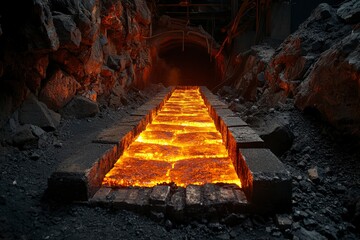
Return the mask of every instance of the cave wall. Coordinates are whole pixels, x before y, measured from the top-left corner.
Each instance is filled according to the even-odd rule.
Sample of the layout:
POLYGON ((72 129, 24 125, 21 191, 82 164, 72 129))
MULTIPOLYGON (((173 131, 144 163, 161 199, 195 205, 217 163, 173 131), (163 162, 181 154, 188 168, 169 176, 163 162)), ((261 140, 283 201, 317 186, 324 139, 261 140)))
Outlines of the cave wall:
POLYGON ((151 14, 144 0, 101 0, 33 0, 29 1, 1 1, 0 8, 0 127, 4 124, 12 112, 31 94, 44 103, 51 109, 59 112, 77 95, 83 96, 95 102, 100 102, 112 106, 121 105, 121 99, 128 87, 132 85, 141 84, 146 78, 146 73, 151 64, 151 60, 144 36, 148 36, 151 22, 151 14))
POLYGON ((277 49, 264 45, 254 46, 249 50, 240 53, 235 57, 231 69, 227 73, 241 100, 254 102, 272 107, 293 101, 296 107, 303 111, 311 110, 317 112, 326 121, 345 133, 360 135, 360 75, 359 71, 360 55, 359 49, 360 43, 360 1, 353 0, 344 3, 338 7, 333 7, 325 3, 321 4, 314 9, 309 17, 299 27, 293 34, 289 35, 277 49))

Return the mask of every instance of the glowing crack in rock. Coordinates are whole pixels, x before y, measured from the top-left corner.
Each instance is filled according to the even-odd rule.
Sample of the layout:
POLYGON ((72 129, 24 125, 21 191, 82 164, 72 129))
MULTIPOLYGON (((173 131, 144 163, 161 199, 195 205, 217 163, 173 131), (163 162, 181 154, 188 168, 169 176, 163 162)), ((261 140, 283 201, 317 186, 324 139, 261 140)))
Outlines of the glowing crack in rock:
POLYGON ((103 186, 116 187, 125 187, 130 186, 151 187, 158 184, 169 183, 174 183, 178 186, 186 186, 190 184, 196 184, 201 185, 207 183, 227 183, 241 185, 220 133, 216 128, 214 123, 202 98, 198 88, 191 89, 175 89, 155 118, 124 152, 115 164, 113 168, 107 173, 103 181, 103 186))

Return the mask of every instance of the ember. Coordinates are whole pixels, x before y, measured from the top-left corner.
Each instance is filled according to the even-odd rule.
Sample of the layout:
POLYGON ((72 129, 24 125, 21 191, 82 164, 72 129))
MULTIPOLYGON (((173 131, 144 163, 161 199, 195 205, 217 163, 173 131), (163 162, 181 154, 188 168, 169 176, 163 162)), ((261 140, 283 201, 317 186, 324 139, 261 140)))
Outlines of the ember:
POLYGON ((176 89, 155 118, 128 148, 115 164, 113 169, 106 175, 103 181, 103 185, 108 186, 132 186, 151 187, 163 183, 174 183, 178 186, 186 186, 190 184, 221 183, 231 183, 241 186, 240 180, 237 175, 227 150, 223 143, 221 134, 217 129, 200 94, 199 89, 176 89))

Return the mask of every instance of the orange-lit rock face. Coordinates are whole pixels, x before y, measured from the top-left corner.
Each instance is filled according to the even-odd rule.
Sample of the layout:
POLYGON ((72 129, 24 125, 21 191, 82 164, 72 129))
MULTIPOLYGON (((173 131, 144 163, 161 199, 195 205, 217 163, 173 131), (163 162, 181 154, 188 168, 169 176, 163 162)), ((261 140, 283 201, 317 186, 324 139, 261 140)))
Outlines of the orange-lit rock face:
POLYGON ((234 183, 241 186, 240 182, 227 151, 222 141, 221 134, 218 132, 198 89, 186 90, 180 89, 176 89, 160 111, 156 117, 128 148, 119 159, 112 170, 106 175, 103 181, 103 185, 108 186, 132 186, 151 187, 158 184, 174 182, 177 186, 186 186, 190 184, 221 183, 234 183))

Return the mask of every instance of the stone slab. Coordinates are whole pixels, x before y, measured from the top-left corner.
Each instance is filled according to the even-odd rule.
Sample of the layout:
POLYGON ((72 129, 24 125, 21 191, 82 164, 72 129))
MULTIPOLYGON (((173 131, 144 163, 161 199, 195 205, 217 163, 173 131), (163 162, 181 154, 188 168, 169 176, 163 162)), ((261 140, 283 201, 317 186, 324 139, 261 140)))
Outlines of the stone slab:
POLYGON ((137 109, 133 111, 129 114, 132 116, 140 116, 144 117, 148 115, 151 115, 152 111, 151 110, 141 109, 137 109))
MULTIPOLYGON (((228 149, 229 155, 233 162, 235 169, 238 171, 239 168, 237 159, 238 157, 238 149, 241 148, 263 148, 265 144, 263 140, 249 127, 245 126, 246 127, 232 127, 228 128, 227 134, 227 138, 223 141, 226 143, 228 149)), ((223 138, 224 140, 224 135, 223 138)))
POLYGON ((123 138, 126 137, 133 139, 134 137, 134 127, 130 126, 116 125, 109 128, 105 129, 102 131, 100 133, 93 141, 94 143, 111 144, 120 144, 123 138), (129 136, 125 135, 129 134, 129 136))
POLYGON ((139 193, 136 199, 136 205, 142 207, 146 208, 150 205, 150 201, 149 201, 152 190, 151 188, 139 188, 139 193))
POLYGON ((130 188, 129 190, 128 188, 128 193, 124 201, 126 204, 132 206, 136 206, 137 204, 136 200, 137 200, 139 195, 140 189, 138 188, 130 188))
MULTIPOLYGON (((221 126, 222 118, 229 117, 230 117, 234 116, 234 112, 229 109, 226 107, 227 108, 222 108, 218 109, 214 108, 211 108, 210 113, 214 121, 216 127, 222 134, 221 129, 222 131, 221 126)), ((224 136, 226 133, 225 131, 224 136)))
POLYGON ((53 172, 48 180, 48 188, 49 194, 58 199, 75 200, 81 200, 79 201, 87 200, 95 194, 95 193, 101 186, 102 181, 105 175, 111 168, 120 155, 119 147, 117 145, 105 144, 89 143, 85 144, 59 165, 57 169, 53 172))
POLYGON ((153 204, 166 204, 166 202, 170 195, 170 186, 165 186, 159 185, 161 186, 157 186, 153 187, 153 189, 150 195, 150 202, 153 204))
POLYGON ((171 198, 168 204, 167 212, 171 218, 178 222, 182 222, 184 220, 185 216, 185 189, 183 188, 179 188, 171 197, 171 198))
POLYGON ((199 214, 203 209, 202 210, 203 205, 202 194, 202 187, 197 185, 189 185, 186 187, 185 196, 186 200, 185 201, 186 207, 186 211, 190 214, 199 214))
POLYGON ((143 116, 134 115, 130 115, 128 116, 127 116, 121 119, 120 120, 117 124, 125 126, 131 126, 135 127, 139 125, 139 122, 145 120, 143 116))
POLYGON ((220 100, 216 99, 208 99, 208 103, 214 108, 220 109, 223 108, 228 108, 226 104, 220 100))
POLYGON ((240 118, 241 117, 233 116, 224 116, 226 117, 221 116, 221 121, 223 125, 229 128, 232 127, 244 127, 249 125, 240 118))
POLYGON ((285 168, 284 164, 268 149, 240 149, 239 160, 239 169, 238 173, 242 181, 243 189, 251 203, 255 204, 266 211, 278 211, 289 210, 291 207, 291 199, 292 185, 290 173, 285 168))
POLYGON ((261 136, 257 135, 255 131, 249 127, 245 126, 246 127, 231 127, 229 128, 229 132, 234 138, 236 142, 238 148, 264 148, 264 141, 259 137, 261 136))
POLYGON ((129 116, 124 118, 120 120, 117 124, 127 126, 127 125, 132 126, 134 127, 133 132, 135 137, 145 129, 147 125, 152 119, 151 115, 141 116, 131 116, 131 115, 129 116))
POLYGON ((153 104, 147 103, 143 105, 136 109, 139 111, 143 111, 141 110, 148 111, 156 111, 157 107, 158 109, 158 104, 153 104))
POLYGON ((219 202, 223 204, 231 204, 236 201, 236 197, 234 193, 233 189, 228 187, 223 186, 219 188, 219 202))
POLYGON ((248 126, 242 119, 238 117, 228 116, 219 116, 218 126, 217 127, 222 135, 222 138, 226 146, 228 145, 229 129, 231 127, 244 127, 248 126))
POLYGON ((218 186, 214 184, 206 184, 203 186, 204 198, 204 206, 209 207, 210 207, 219 203, 218 201, 219 195, 218 197, 219 186, 218 186))
POLYGON ((112 188, 103 187, 99 189, 90 200, 90 203, 94 204, 98 203, 102 203, 107 201, 107 197, 110 193, 112 190, 112 188))
POLYGON ((109 195, 108 196, 108 201, 111 201, 111 206, 115 208, 122 209, 126 209, 127 205, 125 201, 126 201, 128 194, 129 189, 125 188, 121 188, 119 189, 114 189, 112 193, 109 195))

